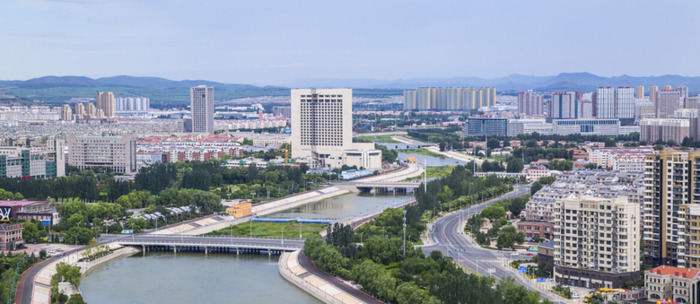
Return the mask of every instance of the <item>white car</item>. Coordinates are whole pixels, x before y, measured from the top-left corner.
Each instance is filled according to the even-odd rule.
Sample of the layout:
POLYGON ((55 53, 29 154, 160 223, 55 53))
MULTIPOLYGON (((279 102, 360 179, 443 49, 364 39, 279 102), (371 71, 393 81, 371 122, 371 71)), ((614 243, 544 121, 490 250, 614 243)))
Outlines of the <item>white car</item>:
POLYGON ((512 255, 513 256, 519 256, 520 254, 520 253, 516 251, 517 252, 513 252, 512 255))
POLYGON ((578 293, 573 292, 573 293, 571 294, 572 298, 576 299, 581 297, 577 294, 578 293))

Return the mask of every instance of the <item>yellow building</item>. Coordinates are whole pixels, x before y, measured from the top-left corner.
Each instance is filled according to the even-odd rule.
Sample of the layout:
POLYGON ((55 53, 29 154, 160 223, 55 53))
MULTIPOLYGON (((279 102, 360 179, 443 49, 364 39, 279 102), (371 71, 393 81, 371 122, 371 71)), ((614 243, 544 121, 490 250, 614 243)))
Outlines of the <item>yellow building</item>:
POLYGON ((251 215, 252 213, 252 204, 250 203, 239 203, 237 204, 236 204, 231 207, 226 208, 226 213, 235 217, 238 218, 251 215))

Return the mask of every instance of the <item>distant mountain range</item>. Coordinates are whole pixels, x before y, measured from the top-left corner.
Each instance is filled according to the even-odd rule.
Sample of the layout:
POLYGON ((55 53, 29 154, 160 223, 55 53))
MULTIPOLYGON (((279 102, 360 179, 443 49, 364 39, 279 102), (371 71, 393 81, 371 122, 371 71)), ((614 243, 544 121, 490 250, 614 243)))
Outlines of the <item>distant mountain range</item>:
POLYGON ((592 91, 601 86, 632 86, 643 85, 647 87, 651 85, 687 85, 692 93, 700 93, 700 77, 689 77, 673 75, 638 77, 625 75, 613 77, 603 77, 587 73, 561 73, 555 76, 534 76, 515 74, 504 77, 489 79, 476 77, 422 78, 387 80, 365 79, 300 79, 282 86, 257 86, 245 84, 231 84, 202 80, 190 80, 176 81, 155 77, 118 76, 94 79, 81 76, 48 76, 21 81, 0 81, 0 95, 13 95, 32 100, 39 100, 51 103, 61 103, 75 97, 94 97, 96 91, 113 91, 117 97, 128 96, 142 96, 151 98, 151 104, 164 106, 176 104, 185 105, 189 103, 189 88, 198 85, 215 86, 215 100, 222 101, 247 97, 270 96, 289 96, 289 88, 309 88, 349 87, 355 89, 355 96, 375 97, 402 94, 402 90, 422 87, 496 87, 499 92, 513 92, 518 90, 531 89, 538 91, 558 91, 569 90, 592 91))
POLYGON ((363 79, 301 79, 285 85, 289 87, 336 87, 398 89, 409 89, 421 87, 496 87, 499 92, 503 92, 530 89, 538 91, 552 91, 569 90, 592 91, 601 86, 633 86, 642 85, 646 86, 655 85, 661 86, 666 85, 687 85, 691 92, 700 92, 700 77, 688 77, 676 75, 650 76, 639 77, 626 75, 611 77, 603 77, 583 72, 585 73, 561 73, 555 76, 535 76, 515 74, 503 77, 490 79, 475 77, 429 78, 420 78, 389 80, 363 79))

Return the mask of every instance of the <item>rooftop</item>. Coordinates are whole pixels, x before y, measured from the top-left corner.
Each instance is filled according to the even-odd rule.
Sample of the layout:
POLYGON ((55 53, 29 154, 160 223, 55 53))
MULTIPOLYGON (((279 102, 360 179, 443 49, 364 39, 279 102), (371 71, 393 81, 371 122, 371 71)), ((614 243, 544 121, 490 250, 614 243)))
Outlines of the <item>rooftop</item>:
POLYGON ((23 207, 36 204, 40 204, 49 203, 48 201, 0 201, 0 207, 14 207, 18 206, 23 207))
POLYGON ((692 278, 696 276, 700 270, 689 269, 670 266, 663 266, 659 266, 648 271, 654 273, 665 275, 672 275, 687 278, 692 278))

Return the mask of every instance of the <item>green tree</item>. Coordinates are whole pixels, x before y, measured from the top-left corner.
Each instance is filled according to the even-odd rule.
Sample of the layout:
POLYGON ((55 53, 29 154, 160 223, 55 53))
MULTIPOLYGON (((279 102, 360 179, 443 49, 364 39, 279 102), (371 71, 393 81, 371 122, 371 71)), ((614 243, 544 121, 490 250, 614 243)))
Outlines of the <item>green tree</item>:
POLYGON ((489 138, 487 141, 487 148, 496 149, 501 147, 500 145, 500 141, 496 138, 489 138))
POLYGON ((516 241, 519 245, 524 242, 525 237, 523 233, 516 230, 516 228, 512 226, 506 226, 501 229, 498 235, 497 242, 497 246, 499 249, 512 247, 516 241))
POLYGON ((39 231, 36 224, 31 222, 26 222, 23 227, 22 236, 27 243, 32 243, 41 241, 40 240, 40 238, 39 231))
POLYGON ((522 160, 518 158, 512 157, 507 161, 507 166, 506 170, 507 172, 516 173, 522 172, 522 171, 524 167, 522 160))
POLYGON ((483 209, 481 213, 481 216, 493 220, 498 219, 505 216, 506 212, 504 208, 500 206, 492 205, 483 209))
POLYGON ((84 300, 81 294, 76 294, 73 294, 66 303, 67 304, 88 304, 84 300))

